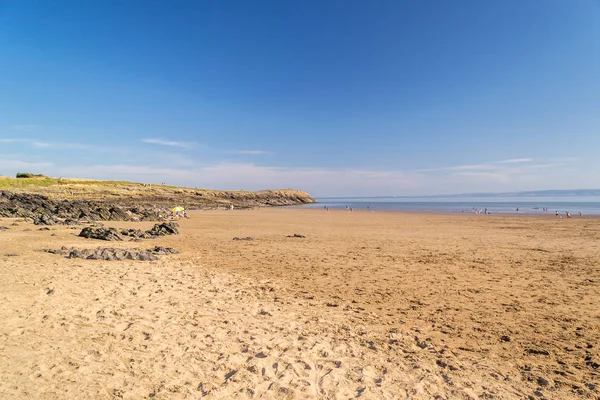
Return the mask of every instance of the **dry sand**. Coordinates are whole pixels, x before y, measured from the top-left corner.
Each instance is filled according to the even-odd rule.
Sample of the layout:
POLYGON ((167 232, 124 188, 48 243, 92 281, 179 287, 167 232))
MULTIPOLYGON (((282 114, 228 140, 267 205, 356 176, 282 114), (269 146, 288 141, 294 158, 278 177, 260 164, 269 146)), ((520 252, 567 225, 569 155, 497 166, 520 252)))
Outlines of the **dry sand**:
MULTIPOLYGON (((44 232, 26 222, 0 221, 11 229, 0 232, 0 397, 47 399, 161 399, 292 398, 362 399, 547 398, 600 398, 600 219, 573 219, 429 215, 309 210, 270 209, 266 210, 194 212, 191 219, 181 221, 181 235, 136 243, 95 241, 74 237, 80 231, 58 226, 44 232), (124 247, 149 247, 157 244, 174 247, 183 253, 153 262, 72 260, 36 250, 64 246, 95 247, 106 245, 124 247), (254 237, 252 241, 232 241, 232 237, 254 237), (287 238, 297 232, 306 238, 287 238)), ((148 228, 152 223, 106 223, 110 226, 148 228)))

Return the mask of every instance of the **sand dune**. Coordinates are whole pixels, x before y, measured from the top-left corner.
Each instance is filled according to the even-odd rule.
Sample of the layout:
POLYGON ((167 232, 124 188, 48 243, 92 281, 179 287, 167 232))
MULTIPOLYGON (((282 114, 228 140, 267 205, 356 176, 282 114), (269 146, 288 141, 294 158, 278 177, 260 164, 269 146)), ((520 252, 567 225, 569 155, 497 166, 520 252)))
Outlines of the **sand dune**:
MULTIPOLYGON (((600 375, 600 220, 429 215, 308 210, 272 209, 249 211, 212 211, 192 213, 192 219, 181 221, 181 235, 143 241, 110 243, 123 248, 165 245, 182 252, 153 262, 72 260, 37 251, 42 248, 95 247, 106 244, 74 236, 80 231, 60 226, 44 232, 24 222, 0 220, 8 229, 0 232, 0 398, 80 399, 198 399, 256 398, 281 399, 527 398, 598 398, 600 375), (249 237, 252 241, 232 241, 233 237, 249 237), (298 233, 306 238, 286 237, 298 233)), ((114 227, 148 229, 153 223, 109 223, 114 227)))

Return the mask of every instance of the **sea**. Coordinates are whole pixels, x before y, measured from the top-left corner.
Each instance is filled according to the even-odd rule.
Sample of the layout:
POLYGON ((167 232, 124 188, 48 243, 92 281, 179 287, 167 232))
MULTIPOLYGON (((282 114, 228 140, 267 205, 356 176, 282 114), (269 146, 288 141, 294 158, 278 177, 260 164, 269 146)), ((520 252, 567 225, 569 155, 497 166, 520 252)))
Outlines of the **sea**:
POLYGON ((539 196, 525 197, 521 196, 511 197, 506 196, 498 197, 487 197, 382 197, 316 198, 317 203, 300 206, 304 208, 317 209, 326 207, 332 210, 342 210, 351 208, 357 211, 392 211, 458 214, 470 213, 475 214, 485 214, 486 210, 489 215, 555 215, 557 210, 560 216, 566 216, 567 211, 574 217, 579 217, 579 212, 584 216, 600 216, 600 197, 591 196, 545 197, 539 196))

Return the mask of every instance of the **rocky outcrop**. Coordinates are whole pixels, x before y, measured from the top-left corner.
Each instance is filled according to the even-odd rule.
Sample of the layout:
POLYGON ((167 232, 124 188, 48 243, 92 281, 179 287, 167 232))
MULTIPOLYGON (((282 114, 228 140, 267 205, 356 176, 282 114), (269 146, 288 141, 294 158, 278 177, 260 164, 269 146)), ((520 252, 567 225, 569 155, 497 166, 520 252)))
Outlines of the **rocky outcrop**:
POLYGON ((144 231, 137 229, 127 229, 120 232, 114 228, 96 227, 87 227, 82 230, 78 236, 90 239, 94 239, 110 241, 123 241, 125 237, 130 237, 134 239, 150 239, 168 235, 179 234, 178 228, 178 224, 174 222, 169 222, 167 223, 156 224, 150 230, 144 231))
MULTIPOLYGON (((96 221, 160 221, 170 217, 173 205, 182 206, 189 210, 200 209, 228 209, 233 205, 235 209, 271 206, 281 206, 305 204, 315 202, 306 193, 292 190, 283 190, 250 192, 240 191, 232 192, 199 190, 195 191, 191 189, 175 190, 169 195, 163 194, 155 195, 145 192, 130 196, 115 195, 107 196, 98 190, 93 199, 62 199, 52 186, 47 191, 53 196, 49 197, 38 193, 0 191, 0 217, 16 218, 14 217, 30 218, 36 225, 54 225, 65 224, 72 225, 96 221)), ((39 191, 47 189, 34 186, 30 191, 39 191)))
POLYGON ((167 223, 163 223, 154 225, 154 227, 146 232, 149 235, 153 237, 164 236, 168 235, 179 234, 178 228, 178 224, 174 222, 169 222, 167 223))
POLYGON ((44 249, 43 252, 60 255, 64 255, 68 258, 78 258, 92 260, 119 261, 126 260, 152 261, 157 260, 159 256, 164 255, 177 254, 180 252, 172 248, 156 246, 155 247, 147 250, 139 249, 126 249, 108 248, 86 249, 70 249, 63 247, 60 249, 44 249))
POLYGON ((123 238, 115 228, 107 228, 101 227, 97 228, 91 227, 86 227, 80 232, 79 236, 90 239, 94 239, 110 241, 123 241, 123 238))
POLYGON ((53 199, 38 194, 16 193, 0 191, 0 217, 6 217, 13 218, 18 217, 31 218, 36 225, 54 225, 63 224, 74 225, 82 222, 103 221, 134 221, 159 220, 170 214, 167 210, 162 210, 157 207, 151 206, 120 207, 103 201, 77 200, 61 200, 53 199))

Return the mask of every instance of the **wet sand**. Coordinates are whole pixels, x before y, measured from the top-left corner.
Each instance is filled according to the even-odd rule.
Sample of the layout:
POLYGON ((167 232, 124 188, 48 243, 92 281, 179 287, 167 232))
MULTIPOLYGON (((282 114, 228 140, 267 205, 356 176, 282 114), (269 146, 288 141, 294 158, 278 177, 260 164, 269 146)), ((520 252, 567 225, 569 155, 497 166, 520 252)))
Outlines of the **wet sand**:
MULTIPOLYGON (((30 224, 8 219, 0 220, 8 229, 0 232, 0 398, 72 399, 130 399, 323 398, 327 399, 480 398, 599 398, 600 388, 600 220, 398 213, 268 209, 247 211, 211 211, 191 213, 192 219, 181 221, 181 235, 136 242, 100 242, 74 236, 80 231, 61 226, 45 232, 30 224), (37 251, 43 248, 77 247, 89 248, 104 246, 128 248, 161 245, 177 248, 182 253, 151 262, 74 260, 37 251), (254 241, 233 241, 250 235, 254 241), (298 233, 306 238, 286 237, 298 233)), ((150 228, 152 223, 105 223, 118 228, 150 228)))

